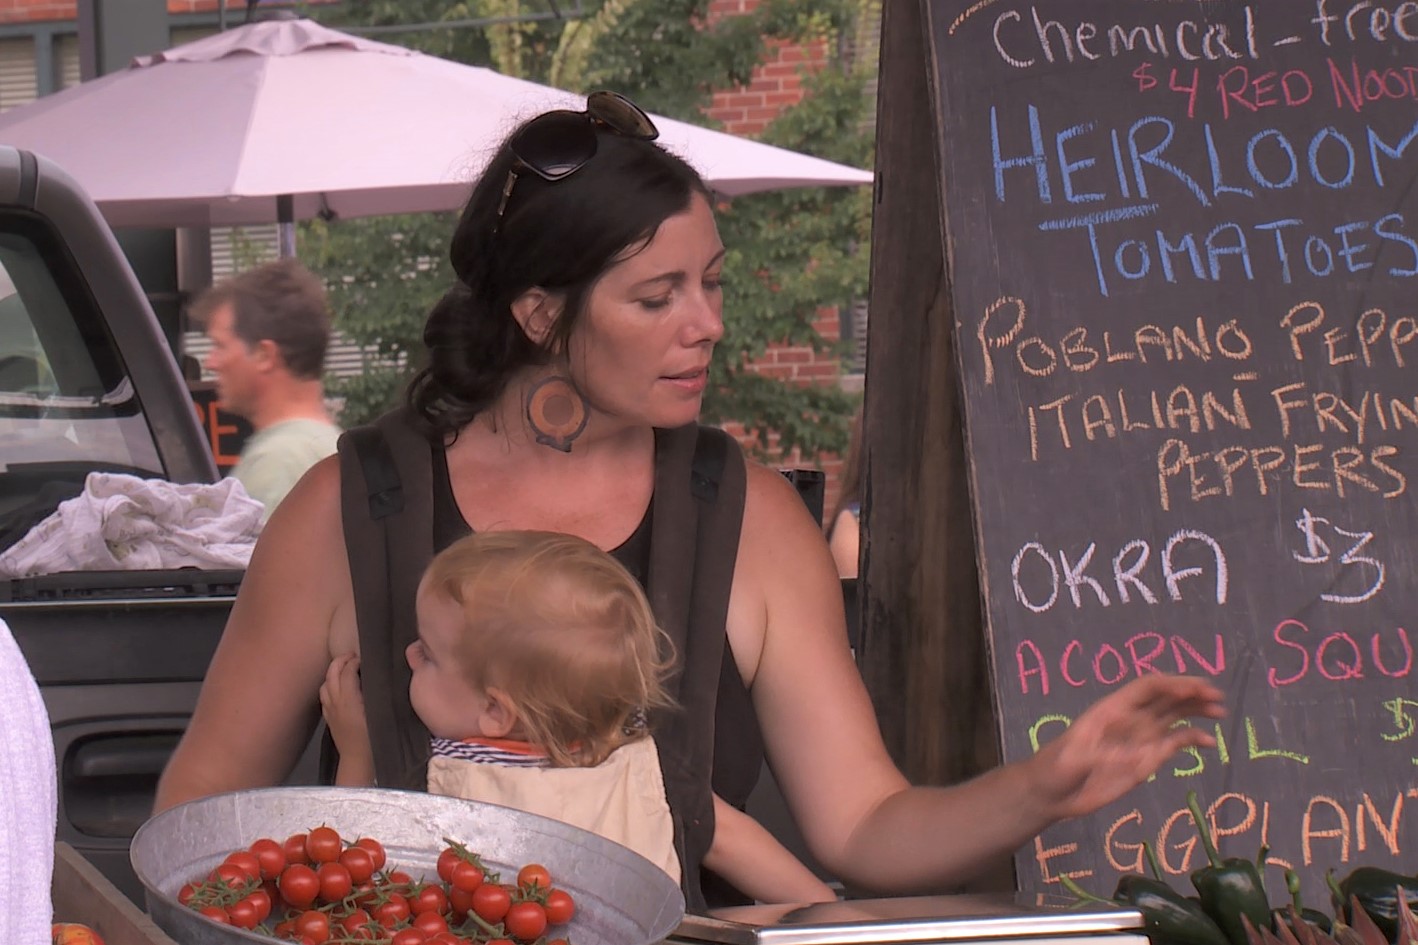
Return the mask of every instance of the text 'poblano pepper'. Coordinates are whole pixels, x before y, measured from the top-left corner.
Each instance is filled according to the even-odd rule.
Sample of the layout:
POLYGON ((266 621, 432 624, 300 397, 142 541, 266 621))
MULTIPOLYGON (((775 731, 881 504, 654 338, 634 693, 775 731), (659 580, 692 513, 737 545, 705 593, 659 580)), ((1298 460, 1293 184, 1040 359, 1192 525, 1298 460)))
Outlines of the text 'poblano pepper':
POLYGON ((1195 791, 1188 791, 1187 802, 1210 865, 1191 872, 1191 880, 1198 894, 1202 908, 1224 932, 1231 945, 1247 945, 1248 937, 1241 917, 1245 915, 1256 928, 1269 928, 1271 920, 1269 903, 1259 871, 1253 861, 1236 857, 1222 859, 1212 839, 1210 828, 1195 791))

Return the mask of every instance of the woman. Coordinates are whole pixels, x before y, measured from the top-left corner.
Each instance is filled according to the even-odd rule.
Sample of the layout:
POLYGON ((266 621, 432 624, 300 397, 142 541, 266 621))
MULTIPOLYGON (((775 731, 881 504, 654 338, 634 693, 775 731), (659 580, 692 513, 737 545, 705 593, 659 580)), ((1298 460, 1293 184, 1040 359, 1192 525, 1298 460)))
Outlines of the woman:
POLYGON ((839 498, 828 520, 827 536, 830 549, 840 577, 846 579, 858 577, 860 552, 861 477, 864 461, 861 429, 863 408, 859 407, 853 417, 850 428, 849 446, 843 462, 839 498))
MULTIPOLYGON (((612 93, 594 93, 585 112, 549 112, 520 127, 499 150, 470 197, 452 240, 451 257, 459 282, 435 308, 425 333, 430 359, 411 387, 412 422, 424 429, 448 509, 433 522, 444 533, 505 529, 557 530, 579 536, 646 571, 657 620, 689 625, 688 656, 725 642, 727 672, 715 692, 673 693, 691 718, 707 704, 718 720, 709 743, 656 732, 668 783, 713 765, 714 789, 733 804, 745 800, 745 783, 723 784, 726 771, 755 773, 758 730, 781 787, 815 857, 838 877, 863 887, 895 892, 940 888, 1018 846, 1057 819, 1087 813, 1123 794, 1183 747, 1211 744, 1200 728, 1172 725, 1186 716, 1220 716, 1220 692, 1198 680, 1150 675, 1108 695, 1032 758, 949 788, 911 787, 889 758, 846 642, 839 582, 823 536, 789 482, 732 450, 723 461, 723 503, 742 485, 742 505, 722 628, 705 626, 695 587, 665 590, 656 563, 689 538, 662 528, 662 494, 680 489, 679 480, 662 474, 672 432, 694 430, 714 346, 723 333, 720 284, 724 258, 707 188, 693 170, 652 143, 653 127, 644 113, 612 93)), ((281 781, 305 746, 319 713, 317 694, 331 659, 360 651, 367 682, 374 636, 355 625, 355 589, 346 560, 340 501, 341 482, 355 467, 328 459, 308 473, 272 518, 257 547, 189 728, 159 786, 159 809, 193 797, 281 781)), ((691 908, 703 904, 693 877, 713 829, 706 785, 680 795, 698 806, 671 808, 684 831, 681 853, 691 908)))

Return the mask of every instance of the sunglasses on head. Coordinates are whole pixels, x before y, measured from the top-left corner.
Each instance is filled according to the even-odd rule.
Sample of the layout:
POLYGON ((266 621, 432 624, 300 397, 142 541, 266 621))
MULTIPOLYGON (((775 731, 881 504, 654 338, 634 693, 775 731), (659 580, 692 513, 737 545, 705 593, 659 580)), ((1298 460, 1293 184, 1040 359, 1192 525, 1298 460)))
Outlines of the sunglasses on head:
POLYGON ((658 137, 658 130, 645 112, 625 96, 609 91, 597 91, 589 94, 585 111, 558 110, 546 113, 531 120, 515 133, 508 146, 515 159, 504 186, 497 214, 499 225, 521 171, 531 171, 550 183, 562 180, 584 167, 595 155, 598 147, 597 130, 603 129, 622 136, 650 142, 658 137))

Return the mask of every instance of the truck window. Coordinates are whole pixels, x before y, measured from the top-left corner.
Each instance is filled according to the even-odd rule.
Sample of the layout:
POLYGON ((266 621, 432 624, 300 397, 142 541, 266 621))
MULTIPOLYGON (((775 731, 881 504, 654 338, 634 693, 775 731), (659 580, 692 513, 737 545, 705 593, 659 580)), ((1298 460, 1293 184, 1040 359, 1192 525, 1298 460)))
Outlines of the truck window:
POLYGON ((84 281, 72 271, 72 260, 40 220, 17 213, 0 215, 0 516, 41 505, 58 493, 76 494, 91 471, 123 472, 148 477, 164 474, 159 452, 125 366, 84 281))

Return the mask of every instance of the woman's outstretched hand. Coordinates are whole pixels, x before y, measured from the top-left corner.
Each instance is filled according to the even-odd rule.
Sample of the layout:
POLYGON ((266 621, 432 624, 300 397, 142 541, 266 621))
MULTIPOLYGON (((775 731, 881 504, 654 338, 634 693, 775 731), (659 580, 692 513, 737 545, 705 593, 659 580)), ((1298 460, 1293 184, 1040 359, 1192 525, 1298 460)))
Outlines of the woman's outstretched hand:
POLYGON ((1171 675, 1148 675, 1134 680, 1096 702, 1078 717, 1061 736, 1044 746, 1034 758, 1037 782, 1058 819, 1086 815, 1115 800, 1149 777, 1167 760, 1186 747, 1213 747, 1216 739, 1202 728, 1178 724, 1190 718, 1219 718, 1225 715, 1222 692, 1200 678, 1171 675))

